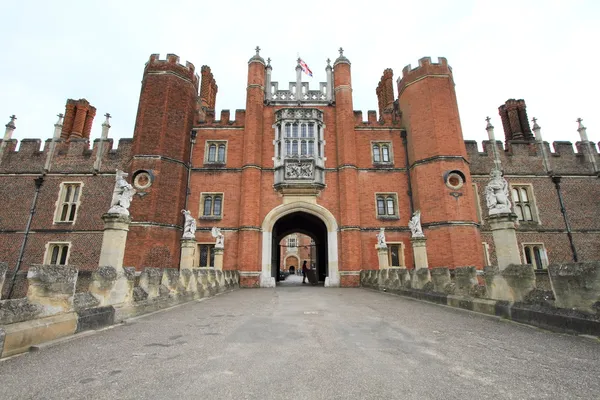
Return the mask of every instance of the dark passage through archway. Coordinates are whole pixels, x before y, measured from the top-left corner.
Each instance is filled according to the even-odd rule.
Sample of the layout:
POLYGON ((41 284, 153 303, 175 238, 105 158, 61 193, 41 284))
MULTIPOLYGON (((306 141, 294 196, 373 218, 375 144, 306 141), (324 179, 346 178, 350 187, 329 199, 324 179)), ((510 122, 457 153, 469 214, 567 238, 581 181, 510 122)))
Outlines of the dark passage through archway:
POLYGON ((279 282, 280 271, 283 267, 279 243, 285 236, 295 233, 302 233, 312 238, 315 244, 316 261, 315 266, 319 282, 324 282, 328 275, 327 238, 327 230, 326 226, 322 220, 315 216, 304 212, 296 212, 284 216, 275 223, 272 233, 272 276, 279 282))

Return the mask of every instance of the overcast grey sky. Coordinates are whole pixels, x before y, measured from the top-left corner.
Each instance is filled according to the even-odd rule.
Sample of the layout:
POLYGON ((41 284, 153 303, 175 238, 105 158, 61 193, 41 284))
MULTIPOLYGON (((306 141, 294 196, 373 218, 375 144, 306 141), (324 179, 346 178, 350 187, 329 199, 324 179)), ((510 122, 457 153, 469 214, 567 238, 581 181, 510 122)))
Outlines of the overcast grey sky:
POLYGON ((4 2, 0 39, 3 56, 0 65, 0 123, 5 124, 13 112, 18 118, 14 138, 50 138, 57 113, 63 112, 66 98, 87 98, 98 110, 92 133, 93 138, 99 137, 104 113, 112 113, 111 138, 132 137, 144 64, 151 53, 174 53, 195 64, 198 71, 205 64, 211 67, 218 84, 217 109, 244 109, 248 61, 258 44, 262 49, 261 55, 272 58, 273 80, 285 83, 295 80, 295 61, 298 52, 313 71, 314 78, 302 77, 316 89, 325 76, 326 58, 336 59, 340 45, 352 63, 354 108, 364 112, 378 107, 375 90, 384 68, 393 68, 395 80, 406 64, 416 65, 419 58, 445 56, 453 68, 464 139, 486 140, 485 117, 491 115, 498 139, 504 137, 497 109, 508 98, 525 98, 529 117, 537 117, 545 140, 579 140, 575 119, 583 118, 591 141, 600 141, 599 99, 600 81, 594 68, 600 65, 598 46, 600 35, 600 1, 482 1, 332 1, 200 1, 196 0, 144 1, 21 1, 4 2))

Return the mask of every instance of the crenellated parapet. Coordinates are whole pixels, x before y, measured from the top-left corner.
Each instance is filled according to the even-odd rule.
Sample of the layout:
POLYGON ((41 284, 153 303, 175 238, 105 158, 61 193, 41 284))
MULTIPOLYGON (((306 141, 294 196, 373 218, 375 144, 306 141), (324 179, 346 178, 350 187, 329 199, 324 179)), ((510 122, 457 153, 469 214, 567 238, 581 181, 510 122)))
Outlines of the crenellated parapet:
MULTIPOLYGON (((545 174, 542 148, 535 142, 513 140, 505 147, 501 141, 496 141, 498 156, 505 174, 525 174, 530 175, 545 174)), ((589 175, 595 175, 592 164, 586 161, 586 150, 581 142, 575 142, 575 150, 571 141, 554 141, 551 146, 548 142, 542 142, 549 157, 550 168, 553 174, 562 175, 574 174, 589 175)), ((483 141, 483 151, 479 150, 477 141, 465 140, 465 145, 467 152, 467 158, 470 163, 470 170, 472 175, 488 175, 494 165, 493 144, 489 141, 483 141)), ((595 159, 600 163, 600 157, 595 143, 590 143, 595 159)))
POLYGON ((237 109, 236 108, 233 121, 231 118, 231 114, 230 110, 224 109, 226 110, 221 110, 220 119, 216 120, 214 112, 206 114, 206 118, 199 121, 199 126, 203 127, 208 126, 217 128, 222 127, 242 127, 245 125, 246 113, 246 109, 237 109))
MULTIPOLYGON (((96 139, 91 147, 88 139, 74 139, 68 140, 60 139, 55 142, 55 148, 51 163, 50 172, 71 173, 93 173, 98 151, 102 151, 100 172, 108 172, 113 173, 118 168, 124 169, 131 156, 131 149, 132 139, 120 139, 117 148, 113 148, 113 139, 108 139, 100 146, 101 139, 96 139)), ((14 139, 7 142, 4 154, 0 164, 0 173, 43 173, 48 154, 51 148, 52 140, 47 139, 43 148, 41 139, 24 139, 19 143, 14 139)))
POLYGON ((397 79, 399 96, 400 96, 407 86, 427 76, 448 76, 452 77, 452 70, 448 63, 446 58, 442 57, 438 57, 438 62, 433 64, 430 57, 424 57, 418 60, 419 66, 413 69, 410 63, 402 69, 402 77, 397 79))
POLYGON ((179 56, 172 54, 166 54, 166 60, 161 60, 159 54, 152 54, 145 66, 144 75, 153 74, 162 74, 167 73, 173 74, 192 83, 197 89, 199 85, 199 77, 195 72, 195 67, 191 62, 186 62, 185 65, 181 64, 179 56))

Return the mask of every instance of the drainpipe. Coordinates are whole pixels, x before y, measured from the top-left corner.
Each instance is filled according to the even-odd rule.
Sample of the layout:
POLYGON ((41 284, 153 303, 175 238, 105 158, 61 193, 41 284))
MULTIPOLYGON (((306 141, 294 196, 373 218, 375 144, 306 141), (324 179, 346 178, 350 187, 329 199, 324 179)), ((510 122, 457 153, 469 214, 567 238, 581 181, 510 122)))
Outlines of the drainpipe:
POLYGON ((7 298, 10 299, 12 295, 17 274, 20 268, 24 256, 24 252, 28 238, 30 230, 32 220, 36 210, 37 201, 40 189, 42 185, 44 180, 44 176, 40 176, 34 180, 35 186, 35 191, 29 216, 26 227, 23 241, 20 250, 16 266, 14 270, 13 275, 11 281, 9 292, 7 298))
POLYGON ((412 216, 414 212, 414 208, 412 192, 411 179, 410 174, 409 157, 407 143, 407 131, 403 129, 401 132, 401 137, 405 152, 405 160, 407 171, 408 190, 407 193, 409 197, 410 212, 410 216, 412 216))
POLYGON ((578 262, 578 258, 575 246, 574 244, 571 230, 570 225, 564 204, 560 187, 560 183, 561 177, 556 175, 552 176, 552 182, 554 182, 557 193, 559 200, 560 208, 565 224, 567 231, 567 235, 569 240, 573 258, 573 262, 578 262))
POLYGON ((197 132, 192 130, 191 132, 190 141, 190 153, 188 163, 188 170, 186 186, 186 194, 185 198, 184 209, 187 210, 188 204, 188 200, 190 193, 191 172, 192 168, 192 159, 194 146, 196 142, 196 140, 197 132))

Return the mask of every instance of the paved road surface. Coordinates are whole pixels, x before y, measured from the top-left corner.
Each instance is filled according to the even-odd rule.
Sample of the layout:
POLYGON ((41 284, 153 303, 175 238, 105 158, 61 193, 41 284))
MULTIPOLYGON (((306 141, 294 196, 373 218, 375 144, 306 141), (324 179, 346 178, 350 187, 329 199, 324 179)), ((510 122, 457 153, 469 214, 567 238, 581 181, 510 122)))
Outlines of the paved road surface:
POLYGON ((110 399, 120 398, 273 399, 551 399, 600 399, 600 343, 586 338, 555 334, 485 316, 362 289, 327 289, 320 287, 302 286, 271 289, 241 290, 137 319, 127 324, 5 361, 0 363, 0 398, 72 399, 77 398, 110 399))

